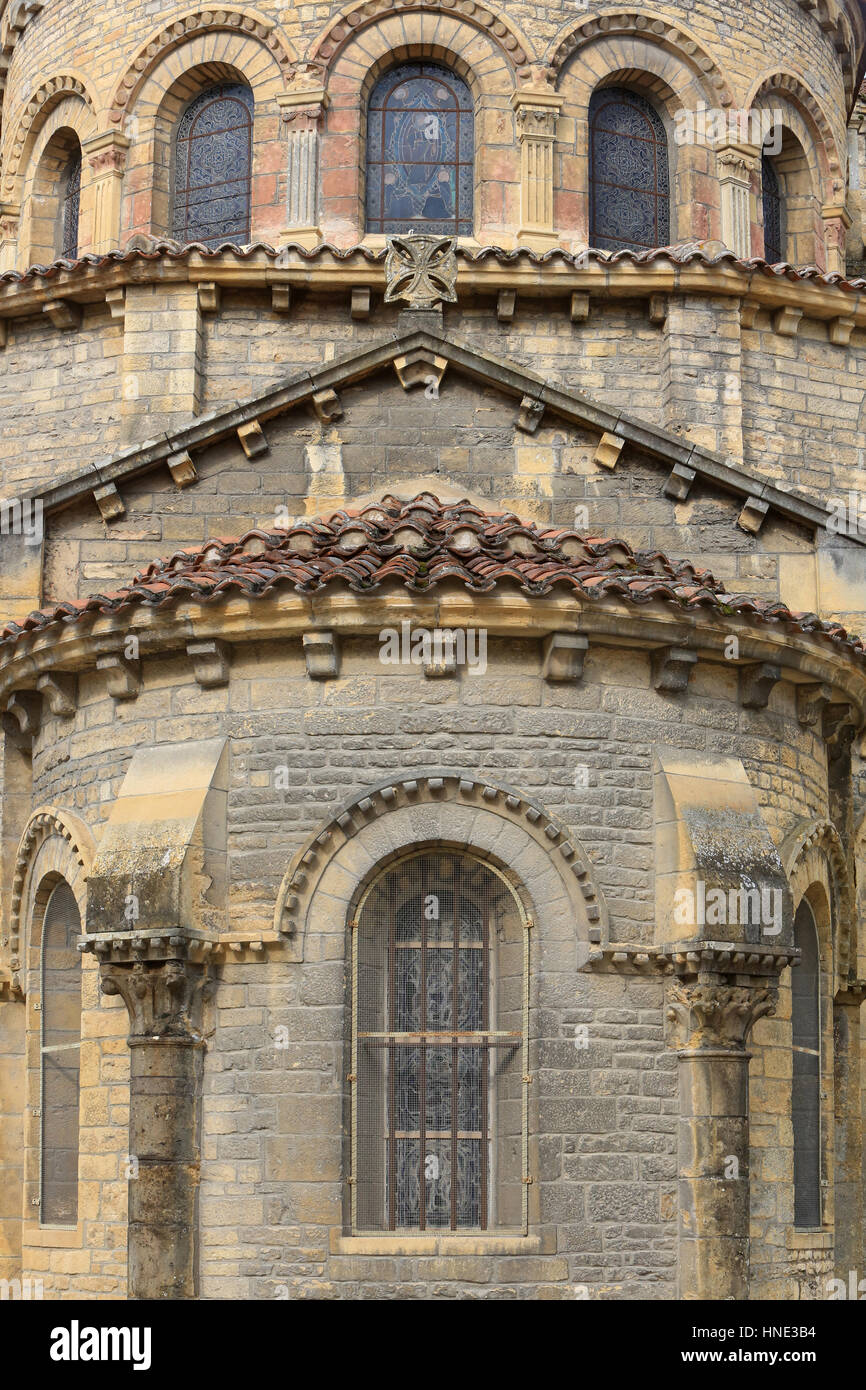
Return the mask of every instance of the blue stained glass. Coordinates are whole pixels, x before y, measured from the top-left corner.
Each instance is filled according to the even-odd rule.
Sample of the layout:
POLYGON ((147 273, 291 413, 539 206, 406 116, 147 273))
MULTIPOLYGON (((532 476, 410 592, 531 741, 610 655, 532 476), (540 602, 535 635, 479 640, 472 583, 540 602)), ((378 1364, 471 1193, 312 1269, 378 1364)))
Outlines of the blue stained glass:
POLYGON ((250 191, 253 99, 250 89, 242 84, 225 84, 202 91, 189 105, 178 123, 175 140, 175 167, 173 221, 173 235, 184 244, 195 240, 214 247, 226 241, 242 244, 250 239, 250 191))
POLYGON ((608 88, 594 94, 590 103, 590 241, 592 246, 608 250, 630 249, 638 251, 668 244, 670 239, 669 174, 667 139, 662 121, 652 105, 643 97, 626 89, 608 88))
POLYGON ((404 64, 380 79, 372 93, 368 109, 366 210, 368 232, 385 233, 412 231, 453 235, 472 235, 474 136, 471 98, 465 84, 454 73, 432 64, 404 64))
POLYGON ((762 155, 762 191, 764 234, 764 259, 771 264, 777 264, 785 260, 783 202, 778 176, 772 160, 768 156, 762 155))
POLYGON ((75 259, 78 254, 78 234, 82 161, 80 150, 70 158, 63 173, 63 192, 61 230, 61 257, 75 259))

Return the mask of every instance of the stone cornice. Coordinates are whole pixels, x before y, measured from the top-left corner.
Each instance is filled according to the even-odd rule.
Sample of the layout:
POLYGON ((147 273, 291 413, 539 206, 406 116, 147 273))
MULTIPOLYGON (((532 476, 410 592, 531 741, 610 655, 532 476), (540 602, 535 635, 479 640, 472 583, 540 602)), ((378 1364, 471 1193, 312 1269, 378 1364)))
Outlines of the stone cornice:
POLYGON ((791 948, 774 949, 747 943, 719 943, 698 940, 669 946, 649 946, 630 943, 613 943, 602 948, 593 948, 583 969, 595 973, 671 976, 682 978, 731 977, 736 981, 746 983, 759 979, 776 978, 783 970, 799 961, 801 951, 791 948))
MULTIPOLYGON (((762 262, 740 261, 730 252, 711 257, 697 253, 681 261, 660 250, 652 260, 602 260, 553 248, 542 258, 526 249, 506 252, 494 247, 470 248, 458 245, 457 299, 512 290, 534 298, 565 299, 577 291, 604 300, 641 299, 658 294, 690 294, 727 299, 748 299, 773 312, 786 307, 801 308, 805 317, 821 321, 852 316, 856 327, 866 328, 866 284, 825 277, 819 270, 767 269, 762 262)), ((361 287, 385 293, 384 252, 364 245, 342 250, 324 243, 312 249, 289 244, 278 253, 264 245, 207 256, 194 248, 170 255, 161 252, 85 257, 74 263, 62 263, 0 281, 0 320, 42 315, 44 304, 61 299, 83 304, 103 302, 108 291, 139 283, 214 283, 224 288, 271 290, 275 285, 329 294, 361 287)))

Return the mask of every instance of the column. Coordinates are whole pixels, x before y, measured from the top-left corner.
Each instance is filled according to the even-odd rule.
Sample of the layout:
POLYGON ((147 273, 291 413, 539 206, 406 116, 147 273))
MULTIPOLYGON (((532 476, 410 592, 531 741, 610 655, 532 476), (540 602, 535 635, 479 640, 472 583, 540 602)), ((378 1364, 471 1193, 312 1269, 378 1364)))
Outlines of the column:
POLYGON ((91 171, 90 180, 82 188, 82 211, 89 219, 88 249, 95 254, 103 254, 119 246, 122 180, 130 141, 118 132, 105 132, 85 142, 82 148, 82 154, 91 171))
POLYGON ((328 104, 328 96, 322 88, 281 94, 278 98, 283 121, 288 127, 287 150, 287 225, 281 235, 281 243, 297 242, 305 246, 317 245, 322 239, 318 217, 319 132, 322 116, 328 104))
POLYGON ((824 228, 824 239, 826 250, 826 273, 846 274, 846 243, 847 233, 853 223, 851 217, 843 203, 835 205, 826 205, 821 209, 824 228))
POLYGON ((759 148, 748 144, 732 143, 717 148, 716 156, 720 190, 722 239, 726 246, 742 258, 748 258, 752 255, 751 244, 752 202, 751 186, 752 174, 757 170, 760 157, 759 148))
POLYGON ((204 1043, 201 1028, 201 1008, 211 984, 204 966, 189 962, 183 947, 175 946, 174 953, 159 959, 148 958, 105 960, 101 962, 102 989, 105 994, 122 996, 129 1012, 130 1080, 128 1262, 130 1299, 195 1299, 198 1294, 198 1189, 200 1177, 201 1102, 204 1043))
POLYGON ((834 1092, 835 1156, 834 1181, 835 1277, 842 1279, 847 1289, 850 1270, 861 1271, 863 1266, 862 1125, 860 1082, 860 1008, 866 995, 866 982, 859 981, 836 994, 834 1001, 834 1092))
POLYGON ((768 985, 734 986, 722 975, 714 979, 677 980, 669 987, 667 1017, 672 1025, 671 1043, 679 1057, 679 1298, 686 1300, 747 1299, 749 1291, 749 1222, 750 1218, 748 1072, 747 1038, 755 1021, 775 1008, 776 990, 768 985))
POLYGON ((512 95, 512 105, 515 111, 521 152, 521 217, 517 243, 542 251, 559 244, 554 228, 553 193, 553 151, 557 121, 563 98, 546 89, 537 91, 524 88, 512 95))
POLYGON ((16 263, 18 247, 20 216, 20 206, 14 203, 6 202, 0 202, 0 273, 17 268, 16 263))

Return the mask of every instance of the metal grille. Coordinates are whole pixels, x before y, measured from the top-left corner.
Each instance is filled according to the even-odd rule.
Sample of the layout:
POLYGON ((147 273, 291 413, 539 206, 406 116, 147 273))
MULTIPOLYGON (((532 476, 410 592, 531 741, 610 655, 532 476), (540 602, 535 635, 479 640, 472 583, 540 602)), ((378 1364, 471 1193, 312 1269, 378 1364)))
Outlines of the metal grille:
POLYGON ((78 1209, 79 1105, 81 996, 80 957, 75 943, 80 931, 80 918, 75 898, 68 884, 61 882, 52 892, 46 908, 42 940, 40 1221, 44 1224, 76 1225, 78 1209))
POLYGON ((366 896, 353 935, 353 1070, 352 1205, 356 1230, 526 1228, 526 1110, 524 1072, 527 927, 514 894, 497 872, 473 858, 445 852, 414 855, 386 871, 366 896))
POLYGON ((249 239, 253 96, 245 84, 225 84, 203 92, 190 103, 178 125, 175 141, 175 171, 173 235, 183 243, 196 241, 212 247, 228 242, 244 245, 249 239))
POLYGON ((670 200, 669 167, 666 132, 658 113, 644 97, 624 89, 608 88, 594 94, 590 103, 590 160, 591 246, 612 251, 628 249, 637 251, 670 244, 670 200))
POLYGON ((450 235, 471 235, 473 228, 474 133, 471 97, 465 83, 450 70, 429 64, 405 64, 387 74, 374 88, 368 108, 366 187, 367 232, 375 233, 414 232, 450 235))
POLYGON ((63 193, 61 223, 61 256, 68 259, 75 259, 78 254, 78 237, 82 160, 80 150, 67 163, 63 176, 63 193))
POLYGON ((792 1118, 794 1154, 794 1221, 796 1227, 810 1229, 821 1226, 820 1149, 820 972, 817 930, 810 904, 804 900, 799 906, 795 919, 795 945, 803 952, 799 964, 792 972, 792 1039, 793 1051, 792 1118))
POLYGON ((772 160, 764 154, 761 162, 764 235, 764 259, 771 264, 778 264, 784 260, 783 203, 778 176, 772 160))

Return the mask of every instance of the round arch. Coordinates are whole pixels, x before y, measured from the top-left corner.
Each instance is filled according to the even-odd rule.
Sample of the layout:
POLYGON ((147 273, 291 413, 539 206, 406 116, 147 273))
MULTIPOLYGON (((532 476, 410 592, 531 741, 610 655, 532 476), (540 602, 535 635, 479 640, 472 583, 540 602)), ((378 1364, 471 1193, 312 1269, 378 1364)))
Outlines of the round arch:
POLYGON ((74 129, 82 143, 97 132, 98 126, 95 103, 84 80, 78 73, 68 71, 44 81, 28 100, 4 151, 3 172, 3 196, 5 201, 17 201, 21 198, 23 180, 33 165, 36 143, 41 134, 40 150, 61 123, 74 129))
POLYGON ((10 923, 10 963, 14 981, 23 993, 26 978, 25 957, 40 946, 42 920, 51 890, 62 879, 68 883, 76 899, 82 923, 86 920, 86 887, 95 852, 93 835, 85 823, 73 814, 53 806, 45 806, 34 811, 28 821, 19 844, 12 880, 10 923))
POLYGON ((301 961, 312 938, 337 934, 340 938, 367 882, 389 862, 423 845, 463 849, 491 862, 506 876, 530 917, 544 925, 542 942, 568 943, 574 950, 576 969, 579 944, 587 958, 590 940, 607 939, 607 910, 585 853, 543 809, 509 788, 472 780, 457 771, 416 772, 364 792, 318 830, 294 856, 277 895, 274 926, 288 941, 292 960, 301 961))
POLYGON ((843 844, 836 828, 830 821, 803 821, 788 835, 779 852, 791 887, 793 913, 804 898, 808 899, 816 921, 823 967, 837 988, 847 980, 851 942, 852 886, 843 844))

